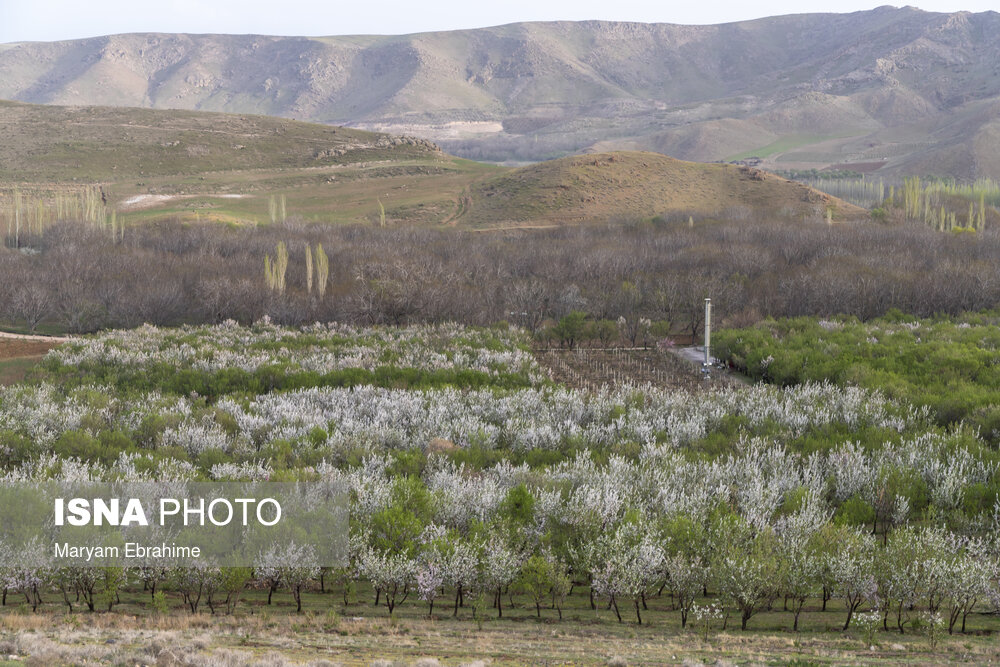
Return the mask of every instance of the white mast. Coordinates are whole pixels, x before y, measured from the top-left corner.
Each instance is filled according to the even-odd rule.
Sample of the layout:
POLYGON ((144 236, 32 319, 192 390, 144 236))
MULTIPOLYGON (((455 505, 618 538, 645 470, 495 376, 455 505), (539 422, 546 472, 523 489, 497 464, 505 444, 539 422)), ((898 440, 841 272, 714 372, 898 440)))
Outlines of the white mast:
POLYGON ((704 365, 707 367, 711 365, 710 341, 711 333, 711 298, 705 298, 705 313, 704 336, 704 365))

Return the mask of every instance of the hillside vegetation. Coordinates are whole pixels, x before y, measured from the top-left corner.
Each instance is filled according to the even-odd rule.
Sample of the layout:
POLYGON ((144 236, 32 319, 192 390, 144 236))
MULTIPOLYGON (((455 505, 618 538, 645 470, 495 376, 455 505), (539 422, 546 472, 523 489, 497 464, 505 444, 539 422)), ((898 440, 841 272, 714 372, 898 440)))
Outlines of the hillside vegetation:
POLYGON ((0 97, 47 104, 104 104, 275 115, 431 138, 453 153, 474 159, 535 161, 587 150, 653 150, 686 160, 711 161, 758 155, 771 167, 789 169, 858 164, 895 178, 905 174, 1000 178, 998 106, 1000 99, 1000 16, 996 12, 939 14, 911 8, 884 8, 845 14, 802 14, 711 26, 601 22, 522 23, 480 29, 395 36, 283 37, 240 35, 132 34, 50 43, 0 45, 0 97))
POLYGON ((259 222, 298 217, 305 220, 382 224, 433 223, 492 225, 507 223, 538 225, 616 218, 632 220, 674 215, 706 217, 776 216, 799 220, 823 218, 830 207, 836 219, 866 217, 864 211, 807 188, 754 170, 680 162, 656 154, 622 153, 562 159, 515 170, 449 156, 425 140, 259 116, 105 107, 60 107, 0 102, 0 130, 11 139, 0 144, 0 225, 13 232, 19 216, 22 229, 35 229, 77 210, 58 198, 78 200, 86 187, 91 199, 102 193, 102 216, 116 215, 122 224, 168 217, 194 221, 259 222))

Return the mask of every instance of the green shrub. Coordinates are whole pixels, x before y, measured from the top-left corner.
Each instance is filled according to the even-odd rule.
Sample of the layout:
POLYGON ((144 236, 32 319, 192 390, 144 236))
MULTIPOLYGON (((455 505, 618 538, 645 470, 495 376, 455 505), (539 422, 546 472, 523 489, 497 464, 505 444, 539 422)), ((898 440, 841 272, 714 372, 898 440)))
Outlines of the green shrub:
POLYGON ((873 523, 875 519, 875 510, 870 504, 856 495, 849 498, 837 509, 833 520, 836 525, 853 526, 859 526, 873 523))

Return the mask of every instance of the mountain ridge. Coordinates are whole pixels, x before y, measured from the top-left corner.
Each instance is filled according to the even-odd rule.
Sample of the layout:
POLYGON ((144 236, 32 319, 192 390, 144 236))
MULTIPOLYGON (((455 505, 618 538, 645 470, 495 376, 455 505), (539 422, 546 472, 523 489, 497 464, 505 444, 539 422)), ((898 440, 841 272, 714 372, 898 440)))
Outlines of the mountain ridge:
POLYGON ((895 177, 943 164, 955 178, 1000 177, 1000 163, 980 155, 984 138, 994 147, 1000 90, 1000 15, 995 12, 944 14, 886 7, 848 14, 799 14, 708 26, 593 21, 517 23, 478 29, 388 36, 280 37, 249 35, 126 34, 58 42, 32 42, 0 46, 0 97, 33 103, 122 105, 266 114, 427 138, 459 156, 496 161, 532 161, 567 154, 624 148, 654 150, 685 160, 716 161, 772 150, 761 158, 772 168, 803 168, 884 161, 878 172, 895 177))

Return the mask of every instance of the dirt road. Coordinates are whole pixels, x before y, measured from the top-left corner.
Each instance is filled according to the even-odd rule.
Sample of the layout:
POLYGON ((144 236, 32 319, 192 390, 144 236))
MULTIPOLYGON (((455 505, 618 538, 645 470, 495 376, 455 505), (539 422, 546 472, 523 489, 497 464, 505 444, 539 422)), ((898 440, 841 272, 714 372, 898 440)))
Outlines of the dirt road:
POLYGON ((0 331, 0 339, 7 340, 35 341, 40 342, 49 342, 55 345, 71 340, 71 337, 48 336, 42 335, 20 334, 4 332, 0 331))

